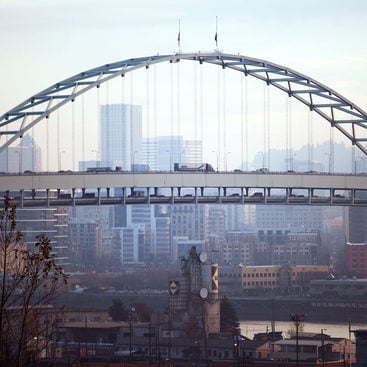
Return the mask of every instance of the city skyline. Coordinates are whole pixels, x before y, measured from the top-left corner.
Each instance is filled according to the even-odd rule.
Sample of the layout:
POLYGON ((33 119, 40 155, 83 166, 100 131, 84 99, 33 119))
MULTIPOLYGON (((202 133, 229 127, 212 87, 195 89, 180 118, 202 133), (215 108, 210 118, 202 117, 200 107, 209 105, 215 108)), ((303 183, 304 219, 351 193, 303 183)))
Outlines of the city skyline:
MULTIPOLYGON (((215 50, 237 53, 265 59, 301 72, 327 85, 365 109, 365 75, 363 71, 367 52, 360 46, 366 25, 364 11, 366 5, 361 1, 353 1, 354 7, 341 2, 303 3, 294 4, 285 0, 282 6, 273 1, 245 5, 233 0, 225 4, 199 3, 189 2, 172 4, 161 0, 152 8, 148 1, 135 5, 127 3, 122 13, 118 2, 112 0, 100 10, 96 2, 88 3, 88 13, 84 12, 83 2, 77 3, 49 4, 42 0, 29 4, 19 0, 2 7, 4 53, 15 56, 10 64, 5 60, 0 73, 6 71, 2 77, 0 109, 2 113, 46 87, 71 75, 108 62, 157 53, 172 53, 181 50, 215 50), (113 42, 99 42, 100 37, 114 39, 119 37, 124 40, 123 47, 113 47, 113 42), (28 55, 27 69, 18 65, 22 61, 22 51, 28 55), (247 29, 260 29, 250 37, 242 37, 247 29), (24 43, 29 37, 45 41, 35 42, 24 43), (180 46, 177 42, 179 18, 180 22, 180 46), (218 30, 218 44, 213 38, 218 30), (77 49, 77 45, 83 45, 83 52, 77 49), (92 46, 93 41, 99 43, 98 48, 92 46), (65 60, 72 55, 73 63, 65 60), (39 19, 46 12, 49 17, 39 19), (9 91, 3 89, 6 85, 10 86, 9 91), (93 21, 98 13, 98 21, 93 21)), ((122 103, 143 104, 143 134, 147 138, 164 134, 154 134, 155 124, 162 129, 171 130, 168 135, 181 135, 190 140, 203 140, 200 131, 194 131, 192 126, 199 118, 200 103, 187 109, 187 99, 199 93, 200 83, 194 80, 195 69, 185 69, 183 61, 179 69, 182 74, 179 79, 176 66, 165 67, 163 71, 151 72, 149 76, 144 73, 134 73, 134 84, 129 76, 124 87, 111 86, 100 93, 101 104, 122 103), (159 90, 159 99, 154 103, 154 87, 159 90), (178 125, 170 126, 171 119, 177 120, 178 125), (156 78, 160 84, 155 86, 156 78)), ((219 160, 222 167, 226 166, 227 155, 238 158, 240 76, 219 76, 206 67, 203 78, 206 88, 204 109, 204 133, 206 138, 211 138, 210 143, 203 142, 206 160, 219 160), (226 84, 226 96, 217 93, 226 84), (218 99, 218 106, 214 108, 213 101, 218 99), (218 107, 221 121, 217 120, 218 107), (237 148, 232 149, 236 140, 237 148)), ((286 134, 284 128, 287 113, 292 113, 294 124, 289 150, 294 150, 307 142, 307 109, 298 110, 296 104, 286 107, 285 96, 279 99, 273 91, 267 97, 262 85, 258 88, 249 83, 249 119, 250 125, 248 146, 257 141, 257 151, 266 151, 267 142, 262 138, 264 117, 269 120, 272 149, 284 145, 279 139, 286 134), (266 108, 273 110, 271 116, 266 116, 266 108), (263 109, 263 98, 269 105, 263 109)), ((73 149, 84 149, 85 159, 94 159, 97 143, 84 133, 96 131, 96 103, 87 102, 85 106, 76 107, 63 115, 58 129, 66 134, 56 142, 53 128, 59 124, 57 116, 50 116, 49 131, 45 129, 38 134, 43 137, 48 134, 48 142, 42 142, 43 150, 60 148, 46 160, 52 163, 61 159, 56 155, 61 155, 64 162, 70 161, 73 149), (62 145, 67 141, 73 144, 73 148, 62 145)), ((328 125, 315 120, 314 135, 326 141, 329 137, 328 125)), ((201 79, 198 71, 196 79, 201 79)))

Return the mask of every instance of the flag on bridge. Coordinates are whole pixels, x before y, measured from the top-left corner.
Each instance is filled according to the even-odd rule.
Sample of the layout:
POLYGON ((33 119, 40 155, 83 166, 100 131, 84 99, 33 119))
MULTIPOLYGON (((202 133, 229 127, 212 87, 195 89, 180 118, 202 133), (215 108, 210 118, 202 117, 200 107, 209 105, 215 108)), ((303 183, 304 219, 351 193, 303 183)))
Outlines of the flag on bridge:
POLYGON ((179 50, 180 48, 180 32, 178 32, 177 40, 178 46, 179 50))
POLYGON ((214 40, 215 38, 216 45, 217 47, 217 31, 215 34, 214 40))

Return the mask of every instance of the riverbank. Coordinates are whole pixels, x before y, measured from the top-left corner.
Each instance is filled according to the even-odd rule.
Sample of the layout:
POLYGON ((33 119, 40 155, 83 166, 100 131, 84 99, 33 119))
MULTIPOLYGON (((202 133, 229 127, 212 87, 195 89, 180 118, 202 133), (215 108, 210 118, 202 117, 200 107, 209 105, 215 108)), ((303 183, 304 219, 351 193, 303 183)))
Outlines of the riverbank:
MULTIPOLYGON (((273 298, 257 297, 237 297, 226 296, 236 309, 238 319, 243 320, 271 320, 288 321, 291 313, 305 314, 308 322, 353 323, 367 324, 367 300, 327 300, 304 298, 278 297, 273 298)), ((143 295, 135 294, 131 295, 127 294, 117 294, 67 293, 58 299, 58 304, 64 305, 71 309, 90 308, 102 309, 107 310, 112 304, 114 299, 120 299, 126 305, 133 303, 143 303, 149 306, 152 311, 162 311, 168 306, 168 294, 159 294, 143 295)))
POLYGON ((234 298, 228 297, 236 309, 239 320, 273 320, 286 321, 290 319, 290 314, 305 314, 308 321, 313 322, 348 323, 349 322, 367 324, 367 302, 358 300, 328 300, 301 298, 294 299, 290 298, 234 298))

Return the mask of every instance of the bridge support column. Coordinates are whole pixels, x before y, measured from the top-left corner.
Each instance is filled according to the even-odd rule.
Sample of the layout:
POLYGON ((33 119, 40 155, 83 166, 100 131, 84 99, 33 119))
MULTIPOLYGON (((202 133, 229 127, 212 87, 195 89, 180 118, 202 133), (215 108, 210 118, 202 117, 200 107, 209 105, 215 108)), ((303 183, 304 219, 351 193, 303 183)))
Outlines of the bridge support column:
POLYGON ((107 198, 111 197, 110 196, 110 188, 108 188, 110 187, 106 188, 107 194, 107 198))
POLYGON ((122 188, 122 205, 125 206, 126 204, 126 189, 124 188, 122 188))
POLYGON ((241 200, 241 204, 244 204, 244 189, 242 186, 240 189, 241 200))
MULTIPOLYGON (((20 190, 21 204, 21 208, 23 208, 24 204, 24 190, 22 189, 20 190)), ((10 192, 7 192, 7 196, 9 193, 10 192)))
POLYGON ((334 201, 335 189, 330 189, 330 202, 332 205, 334 201))
POLYGON ((47 189, 46 190, 46 204, 48 208, 50 205, 50 200, 49 193, 50 195, 49 191, 51 190, 47 189))
POLYGON ((169 188, 171 189, 171 201, 170 199, 172 205, 173 203, 174 205, 174 188, 173 187, 169 188))
POLYGON ((75 206, 75 188, 72 188, 72 206, 76 207, 75 206))
POLYGON ((100 192, 101 188, 97 188, 97 194, 98 206, 102 205, 101 204, 100 196, 100 192))

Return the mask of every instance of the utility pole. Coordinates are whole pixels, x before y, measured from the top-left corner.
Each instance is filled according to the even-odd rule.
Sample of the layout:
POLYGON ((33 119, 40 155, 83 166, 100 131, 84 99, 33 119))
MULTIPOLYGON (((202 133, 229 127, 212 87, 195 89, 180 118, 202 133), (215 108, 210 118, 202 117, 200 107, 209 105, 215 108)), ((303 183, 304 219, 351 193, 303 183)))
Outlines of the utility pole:
POLYGON ((129 354, 131 360, 132 354, 132 314, 135 310, 135 308, 131 305, 130 304, 129 313, 129 346, 129 354))
POLYGON ((291 321, 293 321, 296 327, 296 367, 299 367, 299 327, 300 323, 304 321, 305 317, 305 314, 291 314, 290 317, 291 321))

